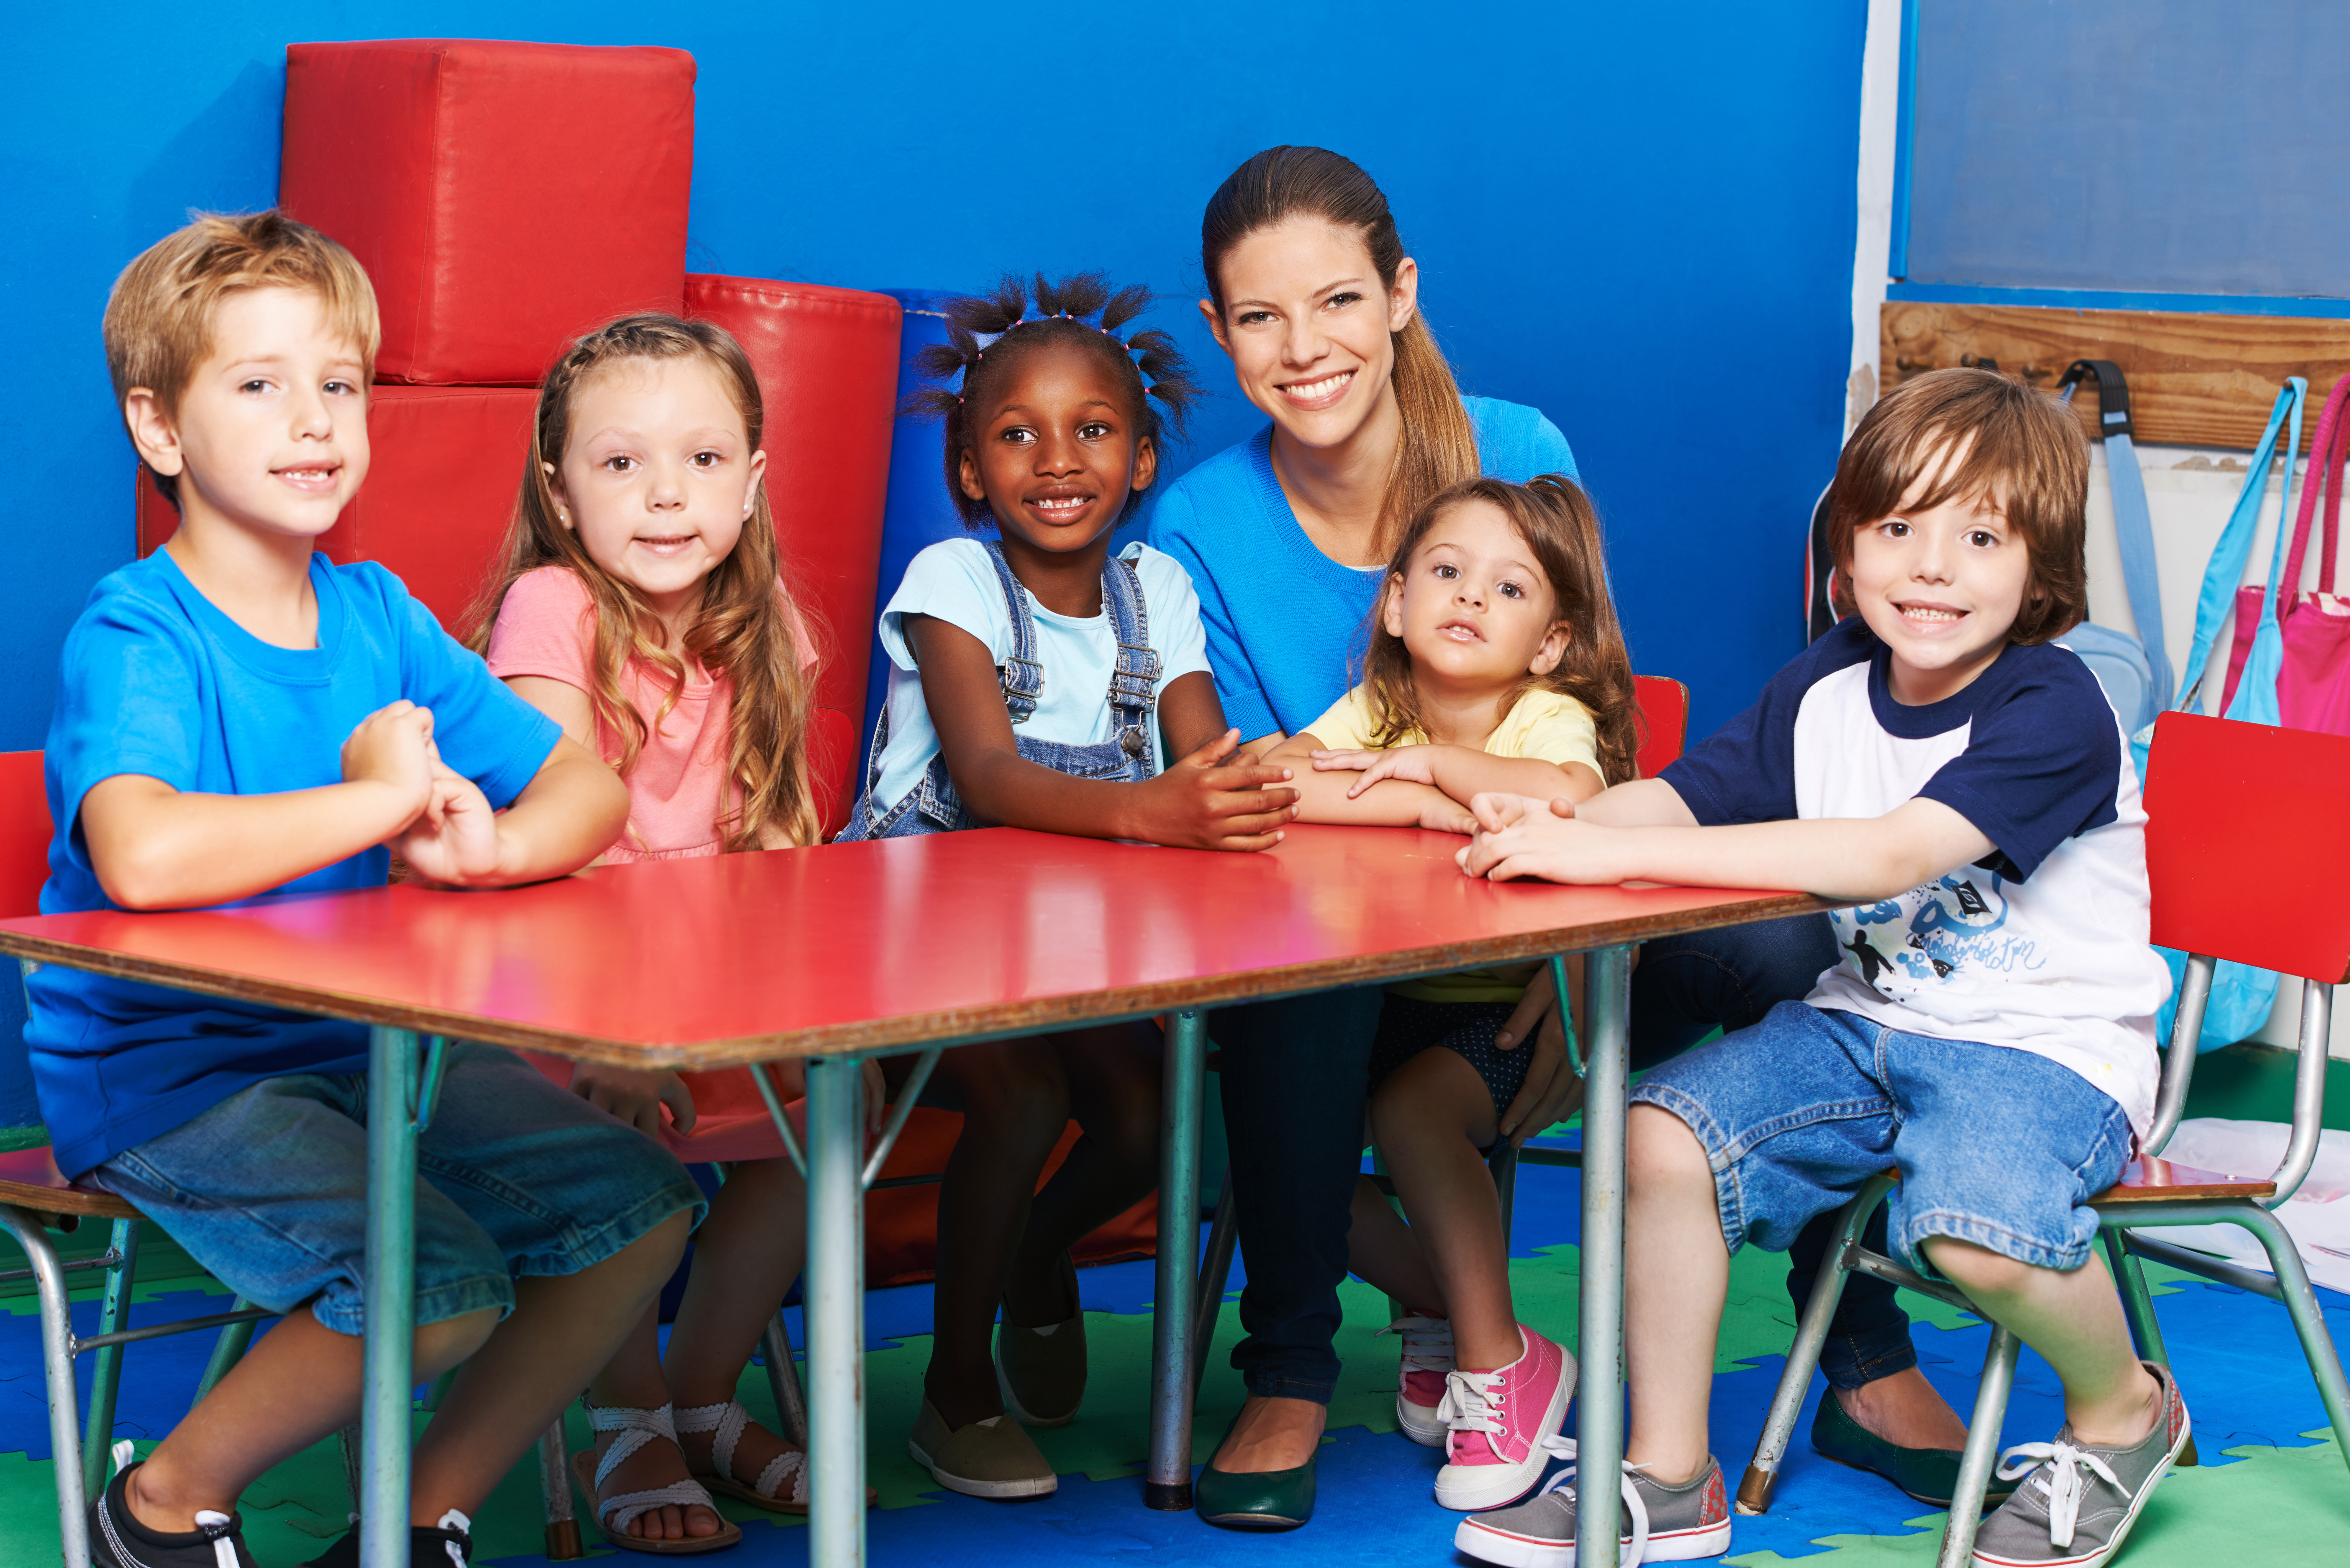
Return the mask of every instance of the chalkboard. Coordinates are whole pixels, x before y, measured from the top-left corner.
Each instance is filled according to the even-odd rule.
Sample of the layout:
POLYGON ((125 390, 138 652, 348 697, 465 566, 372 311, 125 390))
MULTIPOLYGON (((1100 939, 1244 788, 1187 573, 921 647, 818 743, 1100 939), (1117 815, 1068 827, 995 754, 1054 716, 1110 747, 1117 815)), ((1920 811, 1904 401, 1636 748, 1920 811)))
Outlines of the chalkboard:
POLYGON ((1917 0, 1908 116, 1908 204, 1906 275, 1908 282, 2018 287, 2350 297, 2350 4, 2327 0, 1917 0))

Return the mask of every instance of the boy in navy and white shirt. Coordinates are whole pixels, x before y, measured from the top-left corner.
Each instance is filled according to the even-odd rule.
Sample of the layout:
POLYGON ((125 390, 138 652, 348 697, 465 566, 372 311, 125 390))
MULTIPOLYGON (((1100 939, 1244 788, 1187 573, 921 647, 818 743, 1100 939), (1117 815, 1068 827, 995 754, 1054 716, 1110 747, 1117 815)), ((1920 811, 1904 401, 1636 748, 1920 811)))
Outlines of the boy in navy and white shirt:
MULTIPOLYGON (((2067 1422, 2052 1442, 2013 1449, 2001 1473, 2022 1482, 1976 1536, 1977 1568, 2085 1568, 2109 1560, 2188 1436, 2187 1410, 2166 1370, 2137 1359, 2111 1281, 2088 1263, 2098 1224, 2086 1200, 2114 1181, 2151 1119, 2158 1079, 2153 1021, 2170 982, 2149 942, 2143 808, 2119 722, 2086 665, 2054 639, 2084 618, 2086 446, 2063 406, 1995 373, 1967 369, 1917 377, 1877 405, 1846 446, 1834 489, 1835 549, 1859 610, 1781 671, 1747 711, 1652 780, 1622 784, 1562 814, 1563 803, 1481 796, 1481 831, 1461 859, 1471 874, 1602 884, 1627 881, 1805 888, 1844 906, 1832 917, 1843 956, 1804 1001, 1653 1070, 1637 1088, 1628 1123, 1626 1348, 1631 1402, 1624 1512, 1655 1562, 1718 1555, 1730 1546, 1728 1498, 1706 1437, 1707 1399, 1731 1253, 1748 1241, 1783 1251, 1812 1218, 1842 1206, 1878 1172, 1898 1168, 1887 1227, 1898 1256, 1947 1279, 2049 1361, 2064 1386, 2067 1422)), ((1471 1555, 1523 1568, 1571 1568, 1575 1491, 1563 1483, 1526 1504, 1464 1521, 1456 1543, 1471 1555)))

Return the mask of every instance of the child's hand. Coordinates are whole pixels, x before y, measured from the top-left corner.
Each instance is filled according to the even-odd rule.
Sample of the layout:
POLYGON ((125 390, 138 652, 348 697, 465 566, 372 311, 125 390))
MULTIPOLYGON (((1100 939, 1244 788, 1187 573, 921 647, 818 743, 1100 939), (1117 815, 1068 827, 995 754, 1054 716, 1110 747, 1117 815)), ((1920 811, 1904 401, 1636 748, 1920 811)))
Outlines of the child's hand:
POLYGON ((1444 796, 1430 800, 1423 807, 1419 826, 1424 829, 1462 836, 1473 835, 1477 830, 1476 820, 1466 807, 1444 796))
POLYGON ((340 749, 342 777, 346 783, 371 783, 388 785, 407 805, 410 823, 426 809, 432 794, 432 770, 438 759, 432 741, 433 719, 430 710, 402 699, 371 713, 355 727, 340 749))
POLYGON ((1471 803, 1478 826, 1471 843, 1457 854, 1456 862, 1467 875, 1498 880, 1529 877, 1565 883, 1590 884, 1618 882, 1623 879, 1596 862, 1594 836, 1609 832, 1555 812, 1565 802, 1545 802, 1524 796, 1480 794, 1471 803))
POLYGON ((570 1087, 577 1096, 649 1136, 658 1136, 661 1129, 660 1108, 666 1105, 674 1127, 681 1135, 691 1133, 697 1115, 691 1093, 676 1072, 637 1070, 585 1062, 575 1064, 570 1087))
POLYGON ((1310 753, 1315 771, 1358 771, 1361 776, 1347 790, 1347 799, 1356 798, 1380 780, 1396 779, 1433 786, 1437 784, 1432 764, 1430 746, 1407 745, 1379 750, 1316 750, 1310 753))
POLYGON ((1473 794, 1468 805, 1480 828, 1488 832, 1497 832, 1531 816, 1538 817, 1546 810, 1564 819, 1575 816, 1575 803, 1563 797, 1546 802, 1539 798, 1519 794, 1489 792, 1473 794))
POLYGON ((1167 846, 1243 851, 1267 849, 1281 840, 1279 829, 1295 816, 1295 789, 1274 787, 1293 776, 1288 769, 1261 764, 1248 753, 1235 756, 1241 732, 1229 728, 1222 736, 1172 763, 1164 773, 1139 785, 1134 836, 1167 846))
MULTIPOLYGON (((888 1110, 888 1085, 878 1059, 867 1058, 860 1064, 864 1127, 868 1137, 879 1133, 888 1110)), ((806 1064, 804 1059, 789 1059, 767 1064, 764 1069, 776 1090, 780 1102, 787 1103, 806 1096, 806 1064)))
POLYGON ((430 761, 430 786, 424 811, 395 839, 393 847, 416 876, 431 881, 463 886, 497 871, 500 844, 496 816, 479 787, 439 761, 436 753, 430 761))

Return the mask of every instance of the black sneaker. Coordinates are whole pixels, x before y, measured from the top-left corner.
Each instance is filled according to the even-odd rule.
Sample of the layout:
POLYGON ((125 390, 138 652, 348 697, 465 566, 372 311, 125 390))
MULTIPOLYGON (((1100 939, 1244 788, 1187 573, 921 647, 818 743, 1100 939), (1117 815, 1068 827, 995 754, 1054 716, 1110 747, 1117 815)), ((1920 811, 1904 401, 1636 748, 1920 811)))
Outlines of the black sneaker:
MULTIPOLYGON (((471 1568, 470 1518, 459 1511, 445 1511, 437 1526, 411 1526, 411 1568, 471 1568)), ((357 1523, 303 1568, 358 1568, 360 1562, 359 1529, 357 1523)))
POLYGON ((255 1568, 242 1537, 241 1515, 203 1510, 195 1515, 198 1529, 184 1533, 152 1531, 131 1516, 125 1493, 127 1477, 140 1466, 128 1461, 126 1442, 117 1448, 118 1472, 88 1511, 89 1549, 96 1568, 255 1568))

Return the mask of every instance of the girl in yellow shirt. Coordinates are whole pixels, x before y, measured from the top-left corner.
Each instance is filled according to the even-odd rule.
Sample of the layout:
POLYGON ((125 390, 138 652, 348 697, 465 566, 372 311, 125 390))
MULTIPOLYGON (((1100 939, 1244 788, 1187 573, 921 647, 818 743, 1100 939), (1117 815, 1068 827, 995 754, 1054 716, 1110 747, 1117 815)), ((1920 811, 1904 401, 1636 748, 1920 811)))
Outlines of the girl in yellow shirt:
MULTIPOLYGON (((1546 475, 1524 486, 1481 478, 1440 493, 1407 527, 1373 615, 1361 684, 1264 761, 1297 764, 1300 820, 1471 830, 1466 803, 1482 790, 1581 800, 1636 774, 1637 707, 1629 662, 1608 592, 1597 523, 1587 498, 1571 481, 1546 475)), ((1511 1503, 1538 1481, 1548 1457, 1540 1439, 1560 1430, 1575 1383, 1573 1356, 1514 1317, 1499 1203, 1483 1159, 1524 1080, 1529 1052, 1495 1046, 1530 970, 1436 976, 1389 989, 1371 1063, 1370 1126, 1410 1223, 1408 1231, 1366 1181, 1357 1200, 1352 1247, 1354 1271, 1409 1305, 1398 1417, 1409 1436, 1448 1450, 1434 1488, 1440 1504, 1467 1511, 1511 1503)))

